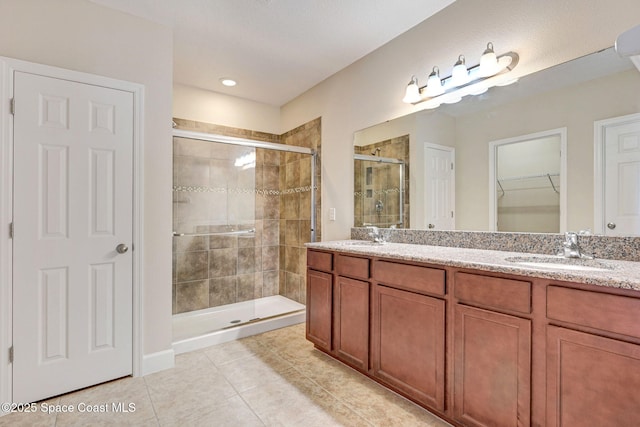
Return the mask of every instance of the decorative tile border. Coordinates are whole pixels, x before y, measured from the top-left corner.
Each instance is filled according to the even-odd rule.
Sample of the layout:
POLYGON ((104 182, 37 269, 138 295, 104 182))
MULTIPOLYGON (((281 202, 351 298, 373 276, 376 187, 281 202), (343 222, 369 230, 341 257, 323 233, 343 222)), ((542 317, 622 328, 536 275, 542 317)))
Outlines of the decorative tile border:
MULTIPOLYGON (((564 235, 551 233, 517 233, 473 231, 442 231, 395 229, 384 229, 388 242, 476 249, 480 249, 553 255, 557 254, 560 250, 564 241, 564 235)), ((590 235, 586 236, 579 236, 579 243, 584 253, 603 259, 634 261, 640 261, 640 237, 616 237, 597 235, 590 235)), ((351 239, 360 240, 369 240, 369 231, 365 228, 353 227, 351 231, 351 239)))
MULTIPOLYGON (((400 193, 402 190, 398 188, 390 188, 392 189, 371 190, 373 195, 378 195, 396 193, 400 193)), ((356 191, 355 193, 354 191, 354 196, 359 197, 365 197, 367 193, 365 192, 367 191, 356 191)))
POLYGON ((208 187, 204 186, 173 186, 173 192, 201 193, 237 194, 252 194, 272 196, 276 196, 289 194, 309 192, 317 189, 317 187, 313 188, 310 186, 297 187, 283 190, 265 189, 241 188, 208 187))

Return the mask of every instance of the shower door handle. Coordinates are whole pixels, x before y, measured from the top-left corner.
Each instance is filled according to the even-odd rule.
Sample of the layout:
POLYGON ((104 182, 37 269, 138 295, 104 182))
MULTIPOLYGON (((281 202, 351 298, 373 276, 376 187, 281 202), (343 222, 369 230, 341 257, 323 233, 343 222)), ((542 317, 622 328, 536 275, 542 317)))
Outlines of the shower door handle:
POLYGON ((128 247, 128 246, 123 243, 122 243, 116 246, 116 252, 120 253, 118 254, 123 254, 127 252, 129 248, 128 247))

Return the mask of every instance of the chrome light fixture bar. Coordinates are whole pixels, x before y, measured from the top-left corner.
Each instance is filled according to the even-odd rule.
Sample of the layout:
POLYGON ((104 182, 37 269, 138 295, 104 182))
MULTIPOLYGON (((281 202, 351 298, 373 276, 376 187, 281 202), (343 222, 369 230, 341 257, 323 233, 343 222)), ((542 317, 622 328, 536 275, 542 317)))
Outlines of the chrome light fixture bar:
POLYGON ((440 78, 438 66, 434 67, 425 86, 420 87, 415 74, 408 84, 403 102, 413 104, 426 103, 425 108, 429 109, 436 108, 444 103, 455 103, 461 100, 463 96, 483 94, 492 86, 504 86, 518 81, 506 75, 515 68, 520 60, 516 52, 509 52, 499 56, 495 54, 492 43, 488 43, 479 63, 467 69, 464 55, 460 55, 452 70, 451 76, 440 78))

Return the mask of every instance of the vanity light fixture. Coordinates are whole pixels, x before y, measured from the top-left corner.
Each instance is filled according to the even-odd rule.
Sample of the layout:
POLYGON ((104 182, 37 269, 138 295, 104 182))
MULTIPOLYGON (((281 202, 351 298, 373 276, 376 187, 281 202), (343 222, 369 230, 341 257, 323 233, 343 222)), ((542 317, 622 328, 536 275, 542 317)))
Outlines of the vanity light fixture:
POLYGON ((403 102, 408 103, 416 103, 421 101, 420 89, 418 83, 416 76, 414 75, 406 88, 405 97, 403 98, 403 102))
POLYGON ((438 66, 433 67, 425 86, 420 87, 414 74, 406 89, 406 93, 403 102, 413 104, 426 103, 425 108, 436 108, 443 103, 452 104, 460 101, 466 95, 478 95, 484 93, 493 86, 503 86, 514 83, 517 79, 506 76, 519 62, 518 53, 510 52, 497 56, 494 51, 493 44, 489 42, 477 65, 467 68, 464 55, 459 55, 458 59, 453 68, 450 77, 440 78, 438 66))
POLYGON ((493 44, 489 42, 486 49, 480 59, 480 61, 478 73, 480 77, 486 77, 491 76, 495 74, 501 70, 497 57, 493 49, 493 44))
POLYGON ((431 73, 428 78, 427 85, 425 90, 425 94, 430 97, 434 97, 440 95, 444 93, 444 89, 442 85, 442 82, 439 75, 439 68, 436 66, 434 66, 431 73))
POLYGON ((470 77, 465 63, 465 59, 464 55, 459 55, 458 60, 454 65, 453 70, 452 68, 451 83, 454 86, 462 86, 466 84, 470 81, 470 77))

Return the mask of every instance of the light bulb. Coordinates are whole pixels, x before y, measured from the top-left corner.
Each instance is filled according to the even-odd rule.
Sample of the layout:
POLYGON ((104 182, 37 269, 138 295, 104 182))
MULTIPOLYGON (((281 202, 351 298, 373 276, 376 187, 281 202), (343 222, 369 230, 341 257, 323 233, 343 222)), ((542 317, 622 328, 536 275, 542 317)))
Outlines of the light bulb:
POLYGON ((465 64, 465 59, 464 55, 460 55, 452 70, 451 83, 454 86, 461 86, 469 82, 470 80, 469 74, 465 64))
POLYGON ((436 66, 434 66, 433 69, 428 78, 427 85, 425 92, 425 95, 432 97, 438 96, 444 93, 444 89, 442 85, 442 82, 439 75, 439 68, 436 66))
POLYGON ((420 90, 417 79, 414 75, 411 80, 407 86, 406 90, 405 95, 402 101, 405 103, 411 103, 411 104, 419 102, 423 99, 420 94, 420 90))
POLYGON ((224 86, 231 87, 235 86, 237 83, 235 80, 230 78, 224 77, 225 78, 220 78, 219 80, 224 86))
POLYGON ((486 77, 494 75, 498 73, 502 68, 499 64, 495 53, 493 49, 493 43, 489 42, 486 49, 481 57, 480 61, 479 70, 479 75, 482 77, 486 77))

